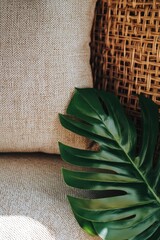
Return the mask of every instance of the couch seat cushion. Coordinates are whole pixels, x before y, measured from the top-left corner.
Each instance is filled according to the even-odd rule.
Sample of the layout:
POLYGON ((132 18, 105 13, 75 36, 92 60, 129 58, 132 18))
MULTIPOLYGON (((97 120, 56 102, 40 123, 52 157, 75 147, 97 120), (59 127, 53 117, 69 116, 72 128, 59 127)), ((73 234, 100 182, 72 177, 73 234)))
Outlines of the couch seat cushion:
POLYGON ((60 158, 59 156, 43 154, 2 154, 0 156, 0 190, 1 194, 0 203, 0 239, 7 240, 76 240, 84 240, 99 239, 97 238, 93 238, 84 233, 74 218, 70 207, 66 198, 66 194, 81 196, 82 192, 70 188, 65 185, 61 173, 61 168, 66 165, 60 158))

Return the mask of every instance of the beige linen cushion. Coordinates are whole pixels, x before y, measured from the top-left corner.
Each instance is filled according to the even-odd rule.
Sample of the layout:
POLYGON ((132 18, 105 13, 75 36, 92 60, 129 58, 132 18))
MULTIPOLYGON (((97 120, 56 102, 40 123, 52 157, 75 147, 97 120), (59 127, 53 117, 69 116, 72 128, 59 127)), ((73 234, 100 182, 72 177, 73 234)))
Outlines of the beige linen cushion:
POLYGON ((68 201, 66 195, 70 195, 80 197, 94 197, 93 193, 88 193, 82 190, 74 189, 67 186, 62 179, 61 170, 62 166, 67 168, 67 164, 63 162, 59 157, 40 153, 33 153, 22 154, 13 153, 11 154, 0 154, 0 191, 1 195, 0 200, 0 240, 99 240, 98 236, 94 238, 86 234, 79 226, 75 219, 68 201))
POLYGON ((85 140, 69 133, 61 127, 58 118, 58 113, 64 113, 75 87, 92 87, 92 79, 89 61, 90 57, 90 50, 89 46, 91 29, 95 5, 96 0, 33 0, 0 0, 0 16, 1 28, 0 26, 1 58, 0 93, 0 152, 30 151, 41 151, 51 153, 59 153, 57 140, 73 145, 75 141, 79 147, 85 147, 85 140))

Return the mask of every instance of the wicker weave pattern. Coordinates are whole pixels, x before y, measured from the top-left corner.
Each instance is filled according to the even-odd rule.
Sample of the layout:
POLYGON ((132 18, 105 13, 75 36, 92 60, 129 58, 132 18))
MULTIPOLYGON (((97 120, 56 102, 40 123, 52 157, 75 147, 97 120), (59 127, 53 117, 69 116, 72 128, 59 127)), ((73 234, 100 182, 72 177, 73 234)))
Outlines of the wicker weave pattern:
POLYGON ((91 58, 95 87, 106 89, 113 91, 120 97, 122 104, 128 108, 129 112, 133 115, 137 115, 137 99, 136 94, 144 93, 153 99, 158 104, 160 104, 160 23, 160 1, 158 0, 109 0, 99 0, 97 4, 95 20, 92 35, 92 60, 91 58))

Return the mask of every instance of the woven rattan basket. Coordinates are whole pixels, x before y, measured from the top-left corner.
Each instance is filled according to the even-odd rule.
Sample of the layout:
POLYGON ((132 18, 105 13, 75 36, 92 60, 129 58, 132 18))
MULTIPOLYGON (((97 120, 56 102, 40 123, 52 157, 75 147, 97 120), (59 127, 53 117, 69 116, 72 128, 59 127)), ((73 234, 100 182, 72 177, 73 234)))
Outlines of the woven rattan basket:
POLYGON ((134 118, 135 122, 139 122, 138 119, 139 115, 137 94, 143 93, 149 97, 158 104, 160 105, 160 0, 98 0, 97 3, 95 17, 92 32, 92 38, 91 47, 92 51, 91 62, 93 73, 94 83, 94 87, 101 88, 111 91, 118 95, 122 104, 126 107, 130 115, 134 118))

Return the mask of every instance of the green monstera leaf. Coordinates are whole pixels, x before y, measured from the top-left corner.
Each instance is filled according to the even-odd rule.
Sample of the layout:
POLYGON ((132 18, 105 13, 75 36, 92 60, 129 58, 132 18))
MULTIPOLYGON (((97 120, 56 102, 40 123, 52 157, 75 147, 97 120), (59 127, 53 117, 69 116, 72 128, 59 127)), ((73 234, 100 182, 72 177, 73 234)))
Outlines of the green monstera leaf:
POLYGON ((61 124, 66 128, 78 134, 86 137, 96 142, 99 146, 97 150, 87 150, 77 149, 60 143, 60 150, 62 159, 73 165, 84 167, 84 171, 75 171, 67 169, 63 169, 63 174, 65 182, 71 186, 77 188, 103 192, 103 197, 99 197, 91 199, 87 198, 77 198, 72 196, 68 196, 75 217, 82 228, 90 234, 99 236, 102 240, 160 240, 160 160, 155 166, 153 163, 153 157, 156 145, 159 124, 158 119, 158 106, 150 100, 140 95, 139 99, 142 115, 142 121, 143 131, 140 149, 139 153, 136 152, 137 140, 136 130, 133 123, 127 118, 119 102, 118 98, 111 93, 107 93, 103 91, 94 89, 77 89, 68 107, 66 115, 60 115, 61 124), (114 195, 111 196, 107 193, 113 191, 114 195))

